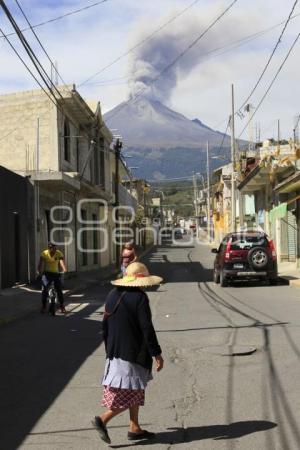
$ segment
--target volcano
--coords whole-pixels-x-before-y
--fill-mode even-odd
[[[158,179],[186,176],[190,176],[194,172],[205,172],[206,150],[206,144],[209,140],[211,153],[217,156],[220,151],[223,134],[208,127],[198,119],[190,120],[183,115],[171,109],[160,102],[146,97],[141,97],[120,104],[103,116],[108,128],[117,129],[118,134],[122,135],[123,141],[126,146],[126,152],[134,158],[129,162],[139,167],[139,176],[149,179]],[[226,136],[224,142],[224,146],[222,150],[222,156],[229,156],[230,137]]]

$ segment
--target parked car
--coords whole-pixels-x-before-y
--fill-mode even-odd
[[[252,278],[268,280],[270,284],[276,284],[278,275],[276,251],[273,241],[269,239],[265,233],[248,231],[248,232],[231,233],[225,236],[218,249],[212,249],[212,252],[216,254],[214,265],[214,279],[215,283],[220,283],[222,287],[226,287],[230,282],[239,279],[252,279]]]
[[[178,228],[174,230],[174,238],[177,239],[182,239],[183,237],[182,230],[179,228]]]

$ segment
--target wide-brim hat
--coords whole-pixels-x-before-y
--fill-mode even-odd
[[[114,280],[111,283],[116,286],[131,287],[148,287],[160,284],[164,280],[160,277],[155,275],[150,275],[147,267],[143,264],[138,262],[134,262],[129,265],[126,270],[124,277],[120,279]]]

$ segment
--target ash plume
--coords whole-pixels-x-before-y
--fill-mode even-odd
[[[131,59],[129,70],[130,84],[130,98],[138,94],[153,99],[167,103],[179,80],[189,75],[191,71],[197,68],[201,71],[201,63],[207,59],[206,53],[216,48],[221,47],[247,34],[247,30],[254,23],[259,26],[259,16],[254,17],[244,11],[234,11],[225,16],[192,48],[160,77],[156,80],[160,73],[176,59],[180,53],[190,45],[193,40],[197,38],[220,13],[224,8],[224,3],[203,12],[201,16],[183,17],[156,35],[137,49]],[[136,33],[135,41],[142,41],[150,32],[149,21],[141,26],[143,31]],[[150,29],[153,30],[153,22]]]

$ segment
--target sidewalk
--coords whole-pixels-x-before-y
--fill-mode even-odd
[[[37,286],[18,285],[0,291],[0,326],[25,316],[31,312],[39,310],[41,303],[41,289]],[[75,276],[65,279],[63,285],[63,291],[66,299],[77,292],[81,291],[94,284],[102,284],[102,285],[117,276],[119,272],[114,264],[94,271],[80,272]]]
[[[8,323],[14,320],[19,319],[35,311],[38,311],[41,306],[41,290],[40,286],[29,286],[24,284],[1,290],[0,291],[0,326]],[[71,295],[84,290],[94,284],[104,285],[104,284],[117,277],[120,272],[115,265],[111,265],[104,268],[100,268],[96,270],[83,272],[79,272],[75,275],[65,279],[63,283],[63,290],[66,301]],[[144,252],[142,249],[138,249],[138,255],[141,260],[154,247],[150,246]]]
[[[286,281],[288,285],[295,287],[300,287],[300,269],[295,268],[295,263],[291,262],[282,262],[278,264],[278,277]]]

